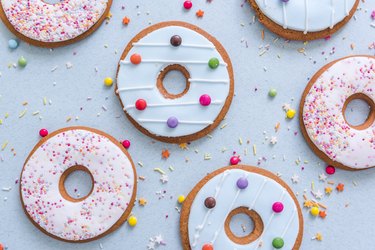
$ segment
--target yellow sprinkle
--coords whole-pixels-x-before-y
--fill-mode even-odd
[[[314,190],[315,189],[315,185],[313,181],[311,183],[311,189]]]
[[[37,115],[41,112],[40,111],[36,111],[32,113],[33,116]]]
[[[169,170],[171,171],[175,171],[174,170],[173,166],[169,166]]]
[[[1,118],[0,120],[0,125],[4,124],[3,123],[3,120]]]
[[[212,158],[210,154],[209,153],[205,153],[204,156],[204,160],[211,160]]]
[[[43,105],[46,105],[47,104],[47,100],[45,96],[43,99]]]
[[[5,118],[8,118],[9,117],[9,113],[5,113]]]
[[[67,117],[66,122],[72,121],[71,120],[72,118],[71,117]]]
[[[177,200],[178,200],[178,203],[182,204],[185,200],[185,196],[184,195],[180,195]]]
[[[256,155],[257,154],[256,145],[254,143],[253,148],[253,154]]]
[[[159,172],[161,174],[165,174],[165,172],[160,168],[154,168],[154,171]]]
[[[24,106],[28,105],[28,101],[27,103],[26,101],[21,104]]]
[[[22,111],[19,115],[19,118],[21,118],[26,114],[27,110]]]
[[[226,123],[224,124],[220,127],[220,129],[224,129],[227,125]]]
[[[2,145],[1,150],[4,151],[8,144],[8,141],[5,141]]]
[[[239,144],[242,145],[243,143],[241,136],[239,139]]]

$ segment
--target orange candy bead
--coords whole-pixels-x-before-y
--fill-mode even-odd
[[[140,55],[138,54],[133,54],[130,58],[130,62],[133,64],[137,65],[141,63],[142,60]]]
[[[213,246],[210,244],[205,244],[204,246],[203,244],[202,250],[214,250]]]
[[[0,250],[4,250],[4,246],[0,243]]]

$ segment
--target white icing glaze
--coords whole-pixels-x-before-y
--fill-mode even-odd
[[[358,130],[348,125],[345,119],[342,111],[346,100],[354,94],[359,93],[364,94],[374,101],[375,99],[375,59],[367,57],[349,57],[335,63],[319,76],[310,89],[304,101],[303,112],[303,122],[309,137],[316,147],[332,160],[354,169],[363,169],[375,166],[375,123],[366,129],[362,130]]]
[[[177,137],[189,135],[199,132],[214,122],[221,111],[229,94],[230,86],[230,80],[227,65],[221,55],[215,48],[214,44],[201,34],[188,28],[179,26],[168,26],[152,31],[135,43],[119,66],[117,82],[118,92],[127,113],[144,128],[154,135],[168,137]],[[180,98],[168,99],[164,97],[156,86],[156,80],[160,72],[167,66],[173,64],[179,64],[186,68],[190,75],[190,87],[187,93]],[[214,103],[206,107],[198,105],[200,96],[207,93]],[[133,108],[135,103],[139,99],[145,99],[151,106],[142,111]],[[169,42],[172,35],[179,35],[182,39],[182,44],[178,47],[171,46]],[[208,65],[209,58],[217,57],[221,63],[217,69],[210,69]],[[142,55],[142,62],[138,65],[130,64],[130,56],[136,53]],[[173,116],[179,120],[179,125],[173,129],[168,127],[166,121]]]
[[[42,0],[0,0],[4,11],[7,18],[16,31],[29,38],[37,41],[46,42],[60,42],[70,40],[75,38],[89,30],[104,14],[107,7],[108,0],[62,0],[61,2],[54,4],[47,3]]]
[[[189,239],[192,249],[201,249],[204,244],[212,243],[215,250],[223,250],[234,249],[238,250],[257,249],[259,241],[262,240],[263,244],[261,249],[273,249],[272,244],[272,240],[276,237],[281,237],[285,240],[283,249],[292,249],[298,236],[299,230],[299,219],[295,202],[282,185],[272,179],[260,174],[238,169],[230,169],[211,178],[198,192],[191,206],[188,221],[188,229]],[[231,210],[239,207],[247,207],[257,212],[260,216],[266,226],[261,236],[257,240],[246,245],[240,245],[235,243],[230,240],[223,229],[224,222]],[[275,214],[272,209],[272,204],[277,201],[281,201],[284,205],[284,209],[280,214]],[[246,189],[239,190],[236,184],[237,180],[242,177],[246,177],[249,184]],[[216,200],[216,206],[212,209],[207,209],[203,203],[207,197],[214,197]]]
[[[268,1],[262,0],[255,0],[260,9],[263,14],[282,27],[306,33],[311,32],[316,32],[324,30],[328,28],[332,28],[337,24],[342,21],[345,17],[349,15],[350,10],[355,6],[357,0],[311,0],[313,1],[305,0],[289,0],[286,4],[280,0],[272,0]]]
[[[106,137],[88,130],[78,129],[72,129],[54,135],[37,148],[25,164],[21,179],[21,194],[24,205],[29,217],[43,229],[54,236],[67,240],[74,241],[87,240],[101,235],[111,228],[123,215],[127,209],[134,191],[134,183],[135,175],[131,162],[119,147]],[[64,199],[59,190],[59,181],[64,171],[76,165],[85,166],[90,172],[94,180],[92,193],[85,199],[79,202],[72,202]]]

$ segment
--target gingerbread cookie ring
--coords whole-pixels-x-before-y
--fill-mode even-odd
[[[337,1],[333,0],[322,1],[302,0],[248,0],[254,10],[259,18],[259,21],[270,30],[280,36],[292,40],[313,40],[328,37],[337,31],[347,23],[354,14],[359,4],[359,0],[341,0]]]
[[[200,250],[204,249],[221,250],[234,249],[238,250],[253,249],[300,249],[303,233],[303,220],[302,213],[296,198],[288,185],[275,175],[265,170],[254,167],[237,165],[220,169],[208,175],[195,186],[184,202],[181,214],[180,227],[183,249],[195,249]],[[233,216],[240,213],[248,215],[253,222],[254,228],[252,232],[245,236],[241,237],[236,236],[230,229],[230,221]]]
[[[118,67],[116,93],[119,97],[124,110],[130,121],[143,133],[153,138],[170,143],[181,143],[197,139],[206,135],[217,126],[224,117],[228,110],[233,97],[234,85],[232,64],[228,55],[220,43],[209,34],[197,27],[187,23],[173,21],[156,24],[144,30],[131,40],[123,53]],[[172,70],[180,71],[186,77],[186,89],[181,93],[176,95],[167,92],[163,85],[163,78]]]
[[[20,189],[21,199],[26,215],[37,228],[51,237],[64,241],[76,243],[91,241],[104,236],[115,230],[126,220],[130,213],[134,203],[136,192],[136,174],[134,165],[129,155],[119,142],[112,137],[98,130],[82,127],[71,127],[56,131],[41,140],[31,152],[26,161],[21,174]],[[77,170],[84,171],[91,175],[93,188],[90,193],[85,197],[78,199],[69,196],[64,186],[64,181],[70,173]]]
[[[300,123],[303,134],[309,145],[320,158],[331,165],[339,167],[348,170],[360,170],[375,167],[375,67],[375,57],[371,56],[350,56],[330,63],[317,72],[311,80],[304,91],[300,105]],[[367,102],[370,108],[370,112],[368,118],[362,125],[354,126],[347,123],[345,116],[345,111],[348,103],[354,99],[361,99]]]
[[[53,4],[47,3],[42,0],[0,0],[0,17],[11,32],[21,39],[33,45],[49,48],[63,46],[76,42],[86,37],[96,30],[106,18],[113,0],[66,0]]]

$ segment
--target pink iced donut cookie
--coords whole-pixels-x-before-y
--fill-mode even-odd
[[[369,56],[351,56],[333,62],[325,66],[312,78],[303,95],[300,106],[300,120],[302,131],[306,140],[317,155],[331,165],[350,170],[360,170],[375,167],[375,67],[375,57]],[[366,102],[370,108],[370,112],[366,120],[363,124],[354,126],[348,123],[345,116],[345,111],[349,102],[355,99],[360,99]]]
[[[57,239],[70,242],[84,242],[97,239],[115,230],[126,220],[130,213],[134,203],[136,192],[136,174],[132,160],[122,145],[110,136],[100,131],[89,128],[79,127],[72,127],[59,130],[43,138],[32,151],[26,161],[21,176],[20,189],[22,202],[26,214],[35,226],[48,235]],[[87,196],[77,199],[70,196],[65,189],[64,183],[69,174],[77,170],[84,171],[90,175],[92,180],[92,190]]]
[[[104,20],[112,3],[112,0],[63,0],[54,4],[47,3],[42,0],[0,0],[0,16],[11,31],[25,41],[38,46],[55,47],[69,44],[85,37],[95,30]]]

